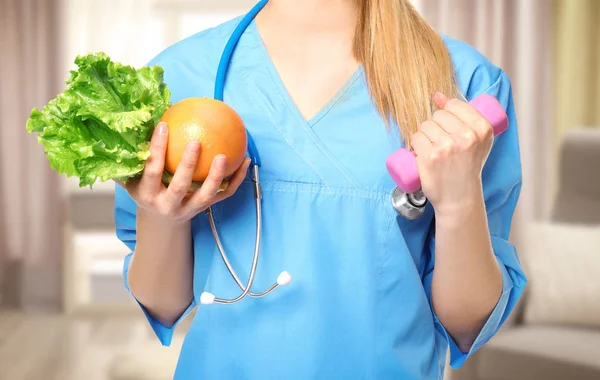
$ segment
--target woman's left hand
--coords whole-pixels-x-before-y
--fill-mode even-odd
[[[411,137],[411,144],[417,157],[417,165],[423,192],[434,207],[436,214],[443,213],[451,214],[459,210],[482,201],[483,195],[481,179],[481,173],[491,149],[494,137],[492,126],[476,109],[469,104],[458,99],[450,99],[442,94],[436,93],[434,100],[439,109],[434,114],[432,120],[426,121],[421,124],[418,132]]]

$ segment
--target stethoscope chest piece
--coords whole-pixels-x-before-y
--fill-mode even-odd
[[[413,193],[406,193],[398,187],[396,187],[393,192],[392,197],[392,203],[397,212],[406,219],[413,220],[418,219],[424,212],[428,202],[427,199],[421,190],[419,190]]]

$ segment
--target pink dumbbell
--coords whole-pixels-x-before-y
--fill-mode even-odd
[[[394,181],[398,186],[395,190],[393,196],[393,202],[394,206],[400,214],[409,219],[415,219],[422,215],[427,201],[421,190],[421,184],[416,162],[416,157],[415,153],[403,148],[395,152],[388,157],[386,161],[386,166],[389,173]],[[492,126],[495,136],[499,135],[508,128],[508,118],[502,106],[497,99],[492,96],[485,94],[481,94],[469,103],[477,110],[489,121]]]

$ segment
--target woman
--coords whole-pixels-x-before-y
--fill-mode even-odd
[[[260,152],[264,216],[261,255],[253,290],[263,291],[283,269],[292,272],[294,281],[263,298],[249,298],[233,305],[200,305],[185,339],[175,379],[441,379],[448,348],[452,366],[459,367],[496,332],[516,304],[526,282],[514,248],[507,240],[521,184],[519,151],[510,82],[506,75],[465,43],[438,36],[406,0],[271,0],[244,32],[230,64],[224,99],[241,115]],[[135,253],[125,259],[125,284],[142,308],[161,343],[169,346],[174,328],[197,304],[204,290],[229,299],[240,292],[221,261],[204,211],[211,205],[224,246],[241,278],[247,278],[255,239],[253,189],[245,163],[232,178],[227,191],[216,194],[223,177],[224,157],[216,157],[208,180],[192,196],[185,196],[196,160],[203,147],[191,142],[168,190],[160,181],[169,126],[160,124],[152,139],[152,155],[141,180],[116,189],[117,234]],[[212,96],[215,75],[222,49],[238,23],[239,18],[181,41],[158,55],[150,64],[163,66],[173,102],[189,97]],[[398,216],[389,199],[395,186],[385,168],[385,158],[403,145],[412,147],[417,155],[423,190],[430,202],[422,218],[410,221]],[[495,96],[503,105],[509,117],[509,129],[494,140],[490,125],[466,101],[483,92]]]

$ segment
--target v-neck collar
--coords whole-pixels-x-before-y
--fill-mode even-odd
[[[319,122],[323,123],[326,115],[330,112],[359,81],[363,72],[361,65],[352,76],[330,101],[317,114],[307,121],[302,115],[285,88],[266,50],[255,23],[251,22],[242,39],[244,49],[248,49],[247,53],[234,56],[235,64],[231,67],[244,80],[246,93],[256,111],[266,116],[271,123],[271,127],[279,134],[290,148],[308,167],[319,178],[320,182],[329,186],[359,187],[361,184],[322,139],[317,130],[313,128]],[[257,136],[265,135],[265,125],[252,132]],[[249,125],[248,129],[252,130],[254,126]]]
[[[282,80],[266,47],[254,19],[250,24],[248,28],[258,54],[265,66],[274,83],[291,113],[303,124],[312,128],[342,99],[348,90],[350,90],[363,73],[363,66],[359,65],[352,75],[348,78],[342,86],[327,103],[323,106],[311,117],[307,120],[303,115],[293,100],[290,94]]]

